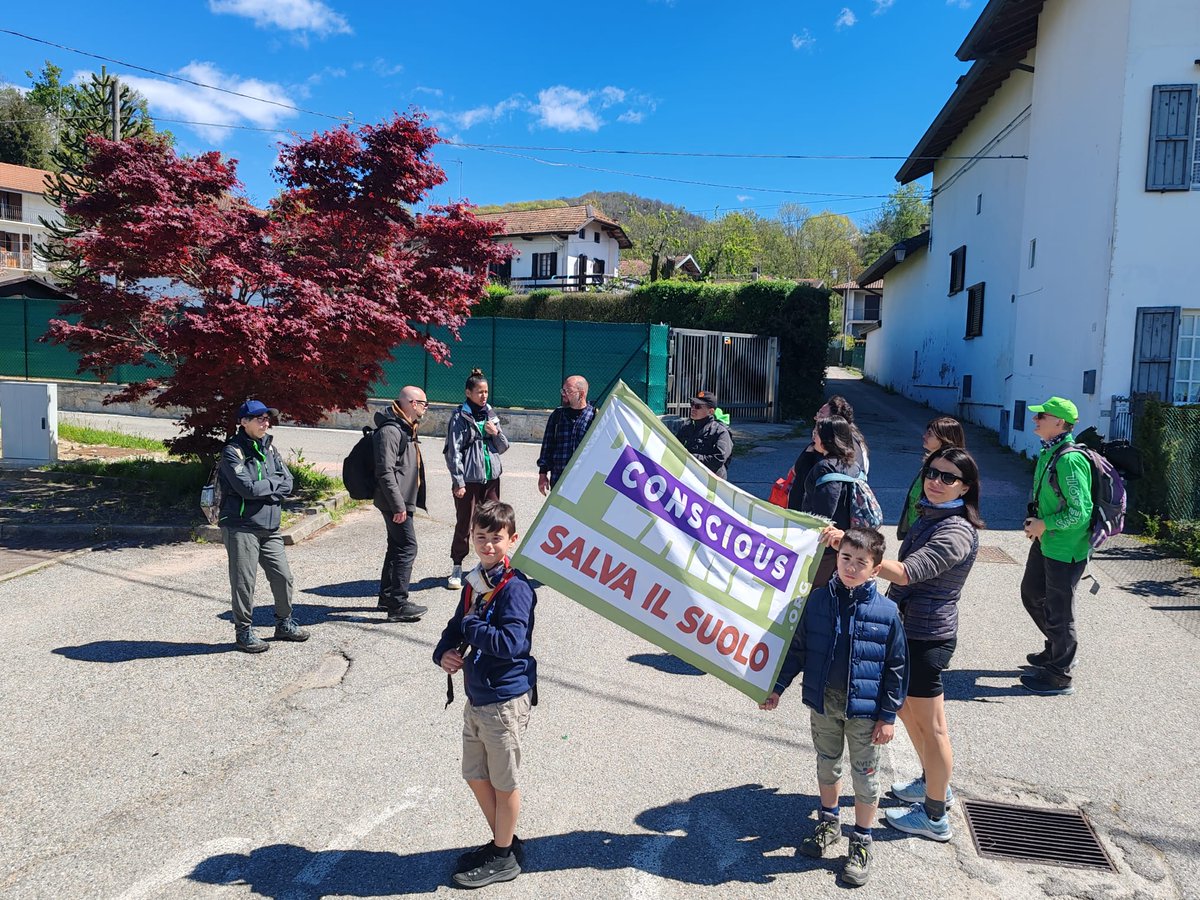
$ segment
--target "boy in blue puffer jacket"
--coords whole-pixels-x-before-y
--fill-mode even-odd
[[[536,593],[524,575],[510,565],[509,556],[518,539],[513,507],[500,501],[489,501],[477,506],[471,522],[471,539],[481,563],[465,575],[461,600],[434,650],[433,661],[450,675],[463,670],[467,696],[464,714],[462,772],[492,830],[492,841],[461,856],[452,880],[460,887],[475,888],[513,879],[520,875],[523,849],[514,831],[520,808],[520,779],[521,743],[532,705],[537,705],[536,662],[531,653]]]
[[[877,592],[875,582],[884,554],[884,536],[872,529],[847,529],[837,555],[837,573],[828,584],[810,593],[773,693],[759,708],[773,710],[796,675],[803,671],[803,701],[810,709],[812,738],[817,754],[817,775],[821,807],[815,832],[801,842],[800,851],[818,859],[842,839],[838,807],[844,750],[848,743],[855,798],[855,824],[841,878],[851,885],[863,885],[868,879],[873,853],[871,832],[881,790],[877,772],[883,745],[892,740],[896,716],[906,697],[908,678],[907,644],[896,604]]]

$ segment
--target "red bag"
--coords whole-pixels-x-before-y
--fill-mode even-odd
[[[776,479],[769,496],[769,502],[777,506],[784,508],[788,507],[789,498],[795,475],[794,468],[789,470],[787,476]]]

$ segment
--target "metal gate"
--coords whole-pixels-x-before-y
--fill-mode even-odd
[[[690,398],[699,390],[715,391],[721,409],[729,413],[734,421],[775,422],[779,420],[778,390],[779,386],[779,354],[777,337],[734,333],[672,328],[670,333],[667,413],[688,416]]]

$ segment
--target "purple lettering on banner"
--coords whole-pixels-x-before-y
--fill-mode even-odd
[[[787,590],[796,565],[796,555],[782,544],[753,530],[737,518],[686,486],[654,461],[627,444],[605,481],[608,486],[752,575],[779,590]]]

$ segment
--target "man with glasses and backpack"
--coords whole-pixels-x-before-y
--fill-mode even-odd
[[[1032,497],[1024,525],[1025,534],[1032,542],[1021,587],[1022,604],[1044,637],[1044,649],[1026,656],[1032,672],[1019,678],[1022,686],[1033,693],[1046,696],[1073,694],[1072,673],[1078,646],[1075,622],[1075,594],[1092,546],[1093,518],[1093,462],[1074,442],[1073,430],[1079,414],[1073,401],[1052,396],[1042,404],[1029,406],[1035,421],[1034,431],[1043,443],[1036,465]]]

